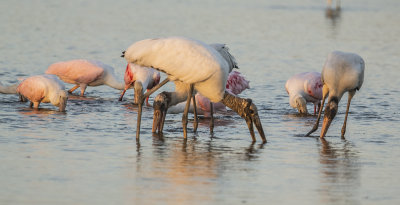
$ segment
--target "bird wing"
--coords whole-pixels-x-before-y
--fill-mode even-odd
[[[233,72],[229,73],[228,79],[226,85],[226,89],[230,91],[234,94],[237,95],[244,91],[245,89],[249,89],[250,88],[249,83],[249,81],[245,79],[245,78],[240,72],[236,71],[231,71]]]
[[[217,50],[220,54],[227,62],[229,65],[229,72],[232,72],[233,68],[239,68],[237,64],[237,62],[235,58],[230,54],[229,49],[225,44],[213,43],[215,44],[210,44],[210,46]]]
[[[195,83],[205,81],[216,72],[220,69],[221,65],[225,63],[218,52],[210,46],[202,42],[190,39],[179,37],[169,37],[171,38],[148,39],[137,42],[131,45],[125,52],[124,56],[127,61],[133,63],[148,67],[152,67],[161,71],[167,74],[171,80],[178,80],[187,83]]]

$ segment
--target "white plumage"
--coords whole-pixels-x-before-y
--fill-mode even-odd
[[[142,66],[155,68],[167,74],[168,79],[175,82],[176,88],[176,92],[170,93],[165,93],[161,96],[156,96],[153,107],[159,107],[154,110],[154,117],[153,121],[153,133],[155,123],[160,128],[160,119],[165,119],[166,110],[169,106],[180,102],[187,99],[187,103],[182,120],[182,125],[184,132],[184,136],[186,139],[187,114],[194,89],[204,96],[208,98],[213,102],[221,102],[236,112],[245,119],[249,128],[253,141],[255,141],[253,123],[255,124],[264,143],[266,140],[258,114],[257,109],[250,99],[244,99],[233,96],[225,91],[228,74],[235,67],[237,67],[235,59],[229,54],[228,49],[222,44],[218,44],[208,45],[202,42],[196,40],[180,37],[171,37],[169,38],[149,39],[140,41],[133,44],[125,51],[124,56],[128,63],[134,63]],[[139,138],[140,126],[140,122],[143,98],[139,104],[138,115],[138,120],[136,137]],[[147,97],[160,87],[165,84],[168,80],[165,80],[145,94],[143,97]],[[160,115],[159,111],[165,113]]]
[[[341,135],[344,137],[349,109],[351,101],[357,90],[359,90],[363,84],[365,64],[363,59],[358,54],[335,51],[328,55],[322,71],[323,93],[322,105],[321,106],[316,123],[311,131],[307,135],[307,136],[318,129],[319,122],[326,96],[330,95],[324,112],[324,119],[320,136],[321,138],[325,137],[327,131],[338,110],[338,105],[344,93],[348,91],[348,99],[344,123],[343,124]]]
[[[323,83],[327,85],[329,89],[329,96],[338,96],[339,101],[345,92],[355,89],[360,89],[363,83],[364,77],[364,72],[365,64],[363,59],[359,55],[352,53],[347,53],[339,51],[335,51],[329,54],[322,71],[322,79]]]
[[[225,90],[225,86],[229,70],[229,65],[225,59],[221,56],[216,49],[200,41],[179,37],[171,37],[173,38],[153,39],[149,39],[140,41],[134,44],[127,49],[125,55],[126,61],[148,67],[153,67],[167,74],[169,79],[172,81],[181,81],[187,84],[195,84],[195,89],[203,95],[207,97],[214,102],[218,102],[222,100]]]

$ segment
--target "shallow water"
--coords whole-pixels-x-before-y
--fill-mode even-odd
[[[16,83],[18,78],[42,73],[52,62],[80,58],[100,60],[114,67],[119,78],[122,82],[125,63],[119,54],[132,43],[141,39],[172,35],[186,36],[212,43],[227,43],[239,63],[240,70],[250,81],[251,88],[240,95],[252,98],[257,106],[268,140],[268,144],[252,143],[244,120],[230,111],[227,116],[218,115],[214,135],[209,134],[208,119],[201,119],[197,135],[190,131],[187,142],[183,141],[180,114],[168,116],[163,137],[151,135],[152,108],[146,107],[144,111],[140,144],[135,139],[137,107],[131,104],[134,92],[130,91],[123,102],[118,101],[119,91],[104,86],[87,88],[86,98],[71,96],[65,113],[59,113],[52,105],[43,105],[39,111],[28,108],[28,103],[20,103],[16,95],[0,95],[0,204],[249,204],[396,204],[400,203],[399,125],[399,82],[398,61],[400,54],[398,37],[400,33],[400,2],[396,0],[375,1],[371,0],[342,1],[342,8],[338,17],[327,16],[325,1],[310,0],[266,1],[127,1],[34,1],[0,1],[0,81],[4,84]],[[301,137],[312,128],[315,116],[299,116],[289,105],[284,86],[286,79],[297,72],[320,71],[327,55],[332,49],[359,53],[366,62],[364,85],[352,100],[345,140],[340,138],[340,131],[344,118],[346,95],[340,102],[339,111],[324,141],[317,138],[318,132],[311,137]],[[169,85],[161,90],[171,90],[173,86]]]

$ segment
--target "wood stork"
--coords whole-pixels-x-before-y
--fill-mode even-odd
[[[255,141],[253,123],[254,123],[263,141],[267,142],[257,110],[251,99],[243,99],[232,95],[224,90],[229,72],[235,67],[233,57],[227,52],[222,55],[215,48],[200,41],[181,37],[168,37],[170,38],[148,39],[137,42],[131,45],[123,55],[128,62],[147,67],[152,67],[166,73],[168,77],[162,82],[141,97],[139,105],[138,120],[136,134],[137,139],[139,138],[142,107],[144,99],[160,87],[169,81],[174,81],[176,88],[176,92],[169,93],[167,92],[160,93],[155,99],[154,105],[156,108],[156,102],[167,102],[168,106],[176,104],[186,99],[187,103],[185,109],[182,119],[185,140],[187,136],[187,116],[194,89],[204,96],[208,98],[213,102],[221,102],[236,112],[245,119],[251,134],[253,141]],[[155,126],[157,127],[165,116],[165,107],[161,107],[160,112],[154,111],[153,131]],[[223,47],[226,52],[228,48]],[[160,104],[165,106],[165,103]],[[157,99],[160,97],[164,99]]]
[[[320,136],[320,138],[325,137],[327,131],[338,110],[338,105],[344,93],[348,91],[348,100],[344,123],[342,128],[341,135],[343,139],[346,130],[346,126],[350,103],[357,90],[361,88],[364,78],[364,72],[365,64],[363,59],[358,54],[335,51],[329,54],[322,71],[323,93],[322,104],[320,108],[316,123],[310,132],[306,134],[306,137],[318,129],[319,122],[324,103],[327,96],[329,95],[328,101],[324,113],[324,119]]]

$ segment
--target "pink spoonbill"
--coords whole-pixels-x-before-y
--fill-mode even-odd
[[[87,86],[94,86],[107,85],[113,88],[120,90],[124,90],[124,83],[118,81],[115,76],[113,67],[105,64],[99,61],[87,60],[80,59],[78,60],[73,60],[55,63],[49,66],[45,74],[52,74],[56,75],[63,81],[72,84],[76,85],[67,92],[71,93],[80,87],[80,96],[83,96]]]
[[[125,83],[125,87],[119,99],[119,101],[121,101],[127,89],[128,89],[133,86],[135,95],[134,99],[134,103],[137,104],[139,99],[143,94],[145,88],[148,91],[155,86],[160,83],[160,72],[152,68],[145,67],[132,63],[128,63],[125,73],[124,78]],[[148,101],[149,97],[147,97],[146,100],[146,105],[150,106],[149,105]]]
[[[319,121],[326,97],[329,95],[328,101],[324,113],[324,118],[320,138],[325,137],[327,131],[333,119],[337,113],[339,103],[344,93],[348,91],[348,99],[346,112],[341,134],[342,138],[345,136],[347,119],[349,111],[350,103],[357,90],[359,90],[363,84],[365,64],[363,59],[359,55],[352,53],[347,53],[339,51],[334,51],[328,55],[327,59],[323,67],[322,74],[323,89],[322,98],[322,104],[320,108],[316,123],[310,132],[306,134],[306,137],[318,129]]]
[[[21,95],[30,100],[30,107],[34,107],[36,109],[39,107],[40,103],[50,103],[58,107],[60,112],[64,112],[66,107],[68,97],[63,82],[56,77],[58,76],[52,75],[39,75],[35,76],[29,77],[22,81],[17,88],[17,93]]]
[[[303,114],[307,114],[307,107],[305,103],[310,102],[314,104],[314,116],[316,113],[316,109],[317,105],[321,106],[320,105],[322,97],[322,87],[323,85],[321,79],[321,74],[317,72],[307,72],[301,73],[295,75],[288,79],[285,85],[286,90],[289,95],[289,103],[293,108],[297,108],[299,113]]]
[[[263,141],[266,142],[266,140],[260,119],[259,118],[256,106],[253,104],[251,99],[243,99],[235,96],[225,91],[227,78],[230,72],[235,66],[233,56],[228,52],[228,48],[224,44],[221,48],[225,51],[223,55],[215,48],[200,41],[179,37],[169,37],[171,38],[148,39],[137,42],[131,45],[124,54],[125,59],[129,62],[148,67],[152,67],[166,73],[168,77],[140,98],[138,116],[138,120],[136,137],[139,138],[142,107],[145,98],[169,81],[174,81],[176,88],[175,92],[163,92],[156,96],[153,108],[157,108],[156,102],[160,102],[159,110],[154,110],[153,131],[159,126],[166,113],[166,108],[171,105],[174,105],[186,99],[187,103],[183,114],[182,121],[185,140],[187,137],[187,120],[188,112],[194,89],[204,96],[208,98],[214,103],[221,102],[236,112],[245,119],[254,142],[255,140],[253,124],[255,125]]]

